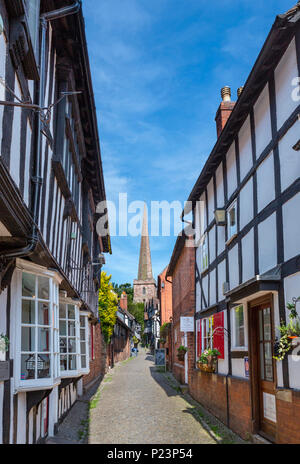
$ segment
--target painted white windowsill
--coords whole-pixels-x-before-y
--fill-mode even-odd
[[[61,384],[61,379],[59,378],[49,382],[42,382],[24,381],[21,383],[15,386],[14,391],[15,389],[15,393],[25,392],[36,391],[44,390],[48,390],[52,389],[57,386]],[[25,383],[28,382],[27,384]]]

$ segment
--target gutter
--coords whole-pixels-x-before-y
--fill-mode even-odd
[[[41,152],[42,148],[41,137],[41,120],[39,114],[36,115],[35,136],[35,143],[34,158],[35,172],[32,181],[34,185],[33,204],[33,223],[34,223],[31,236],[29,237],[27,246],[25,247],[1,253],[0,258],[5,259],[11,258],[25,257],[30,255],[35,251],[38,240],[38,232],[39,206],[40,192],[43,181],[41,174]],[[43,109],[45,96],[44,94],[46,63],[46,36],[48,24],[50,21],[62,18],[79,12],[81,8],[81,0],[76,0],[74,4],[70,6],[48,12],[41,15],[40,19],[42,31],[40,61],[40,78],[38,94],[38,107]]]

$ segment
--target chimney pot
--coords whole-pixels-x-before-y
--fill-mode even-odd
[[[230,102],[231,100],[231,88],[228,86],[226,86],[221,89],[221,94],[223,102]]]
[[[237,91],[237,94],[238,98],[239,98],[243,91],[244,87],[242,86],[243,87],[239,87]]]

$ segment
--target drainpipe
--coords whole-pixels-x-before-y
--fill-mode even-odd
[[[40,115],[37,113],[36,120],[36,136],[35,159],[35,173],[32,179],[34,186],[33,209],[33,221],[34,223],[31,236],[28,240],[28,244],[25,247],[1,253],[0,258],[4,259],[13,258],[24,257],[28,256],[34,252],[38,241],[38,223],[40,191],[43,180],[41,176],[41,149],[42,145],[41,140],[41,122]],[[44,102],[46,59],[46,36],[48,24],[50,21],[78,13],[81,8],[81,0],[76,0],[73,5],[65,7],[42,14],[40,17],[42,31],[40,61],[40,76],[38,104],[39,108],[44,108]]]

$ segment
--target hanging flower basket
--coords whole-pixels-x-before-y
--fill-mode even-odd
[[[200,357],[197,362],[197,366],[201,371],[205,372],[212,373],[216,372],[218,356],[220,356],[220,352],[218,350],[214,349],[208,349],[204,351]]]
[[[179,361],[184,361],[185,357],[185,355],[188,350],[186,347],[182,346],[180,346],[177,351],[177,357]]]
[[[198,369],[203,372],[212,373],[214,373],[216,370],[216,363],[214,364],[207,364],[199,362],[197,362]]]

